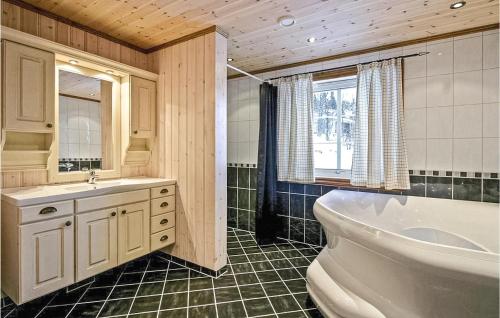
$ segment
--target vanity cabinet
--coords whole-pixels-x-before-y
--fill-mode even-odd
[[[156,84],[154,81],[148,80],[134,76],[131,76],[131,128],[130,132],[132,138],[151,138],[155,136],[156,130],[155,120],[156,116]]]
[[[54,128],[55,80],[55,55],[52,53],[9,41],[3,41],[3,64],[4,72],[3,77],[4,87],[4,103],[3,107],[4,113],[4,123],[3,128],[8,130],[38,132],[53,132]]]
[[[77,227],[76,231],[77,235],[76,252],[77,257],[76,264],[77,275],[76,280],[79,281],[117,266],[117,255],[118,221],[117,208],[110,208],[82,214],[76,216],[76,221]]]
[[[1,242],[1,268],[2,290],[17,304],[21,304],[85,279],[137,258],[175,243],[175,186],[172,181],[152,178],[137,179],[133,178],[115,182],[124,185],[117,190],[110,186],[106,188],[105,181],[96,186],[87,184],[42,186],[38,188],[23,188],[7,190],[2,193]],[[44,191],[55,196],[53,201],[43,195]],[[156,199],[160,200],[160,204],[152,203]],[[156,212],[153,217],[151,211]]]
[[[118,263],[121,264],[144,255],[150,252],[150,228],[149,224],[150,216],[150,212],[149,201],[146,201],[127,205],[119,207],[120,215],[118,222]]]

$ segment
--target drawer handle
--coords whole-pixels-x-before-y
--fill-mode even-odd
[[[126,210],[122,210],[121,213],[122,214],[126,214],[128,212]]]
[[[160,222],[161,225],[166,224],[168,223],[168,219],[162,219]]]
[[[160,207],[163,207],[161,208],[168,206],[168,202],[164,202],[162,203],[161,203]]]
[[[138,134],[138,131],[136,130],[135,129],[133,133],[135,134]]]
[[[111,216],[115,217],[113,216],[116,216],[116,212],[113,212],[112,211]]]
[[[168,189],[164,188],[166,189],[162,189],[160,192],[161,194],[168,193]]]
[[[160,241],[164,241],[168,239],[168,237],[169,236],[165,235],[161,237],[160,240]]]
[[[50,123],[47,123],[46,126],[47,128],[51,128],[54,126]]]
[[[42,209],[41,209],[39,213],[40,214],[46,214],[53,213],[57,212],[57,208],[53,207],[46,207]]]
[[[65,224],[67,226],[69,226],[73,223],[71,221],[67,221]]]

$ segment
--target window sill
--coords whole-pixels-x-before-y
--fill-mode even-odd
[[[400,194],[403,190],[394,189],[392,190],[387,190],[384,188],[372,188],[361,186],[354,186],[350,184],[350,179],[334,178],[320,177],[316,179],[315,184],[327,186],[337,187],[340,189],[353,189],[366,190],[366,192],[381,192],[389,194],[391,193]]]

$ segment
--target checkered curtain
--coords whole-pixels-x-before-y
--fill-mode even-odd
[[[357,101],[354,131],[352,171],[351,184],[357,186],[363,186],[375,188],[385,187],[385,189],[410,189],[406,144],[405,143],[402,86],[402,59],[398,58],[379,62],[375,62],[368,65],[358,65],[357,88]]]
[[[313,150],[313,95],[312,74],[286,77],[273,81],[278,88],[278,121],[277,126],[278,130],[277,139],[278,163],[278,180],[283,181],[301,183],[311,183],[315,182],[314,173]]]

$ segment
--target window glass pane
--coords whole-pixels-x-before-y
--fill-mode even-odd
[[[324,81],[314,83],[313,133],[314,151],[314,162],[317,175],[327,177],[345,177],[350,175],[349,171],[352,164],[352,139],[356,99],[356,76],[352,77],[347,77]]]

